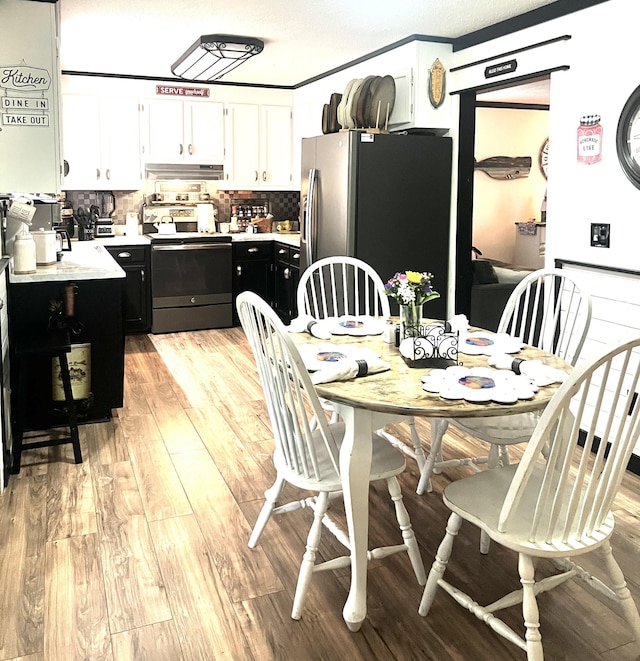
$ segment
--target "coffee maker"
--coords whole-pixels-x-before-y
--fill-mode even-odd
[[[72,202],[66,199],[61,203],[60,210],[60,217],[54,222],[53,229],[59,232],[64,231],[69,238],[73,238],[75,235],[75,227],[74,212]]]

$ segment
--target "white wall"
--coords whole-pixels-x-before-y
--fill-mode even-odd
[[[508,51],[569,34],[571,39],[537,54],[530,63],[518,68],[517,75],[530,71],[527,66],[543,69],[567,65],[569,69],[552,72],[549,120],[550,159],[548,184],[546,266],[552,266],[555,259],[569,260],[616,269],[640,270],[639,250],[640,246],[640,191],[627,180],[618,162],[616,146],[616,130],[621,111],[628,97],[640,82],[637,70],[637,26],[640,22],[640,4],[635,0],[609,0],[609,1],[556,20],[457,53],[456,66],[494,56],[499,61],[521,56],[500,56]],[[593,319],[608,320],[604,341],[611,342],[640,333],[640,321],[637,315],[630,316],[630,300],[640,300],[640,279],[623,273],[605,276],[596,271],[584,282],[594,290]],[[577,132],[580,116],[599,113],[603,129],[602,156],[600,163],[588,165],[577,162]],[[611,246],[607,249],[590,247],[590,224],[608,222],[611,226]],[[603,340],[601,324],[593,323],[585,347],[594,347]],[[485,83],[480,72],[475,81],[465,69],[465,81],[458,80],[460,90]],[[640,455],[640,442],[634,452]]]
[[[392,115],[393,130],[399,130],[407,126],[448,130],[447,135],[452,138],[452,191],[457,190],[457,135],[459,99],[448,94],[449,77],[445,81],[445,99],[441,106],[433,109],[428,96],[429,70],[437,57],[447,71],[453,64],[454,59],[450,44],[430,42],[412,42],[298,89],[294,91],[294,150],[293,159],[295,184],[300,186],[300,173],[297,167],[301,159],[301,138],[321,134],[322,105],[328,103],[332,92],[342,93],[350,79],[374,75],[406,76],[405,84],[409,80],[410,88],[396,82],[396,106]],[[453,315],[455,272],[455,261],[450,258],[448,280],[449,317]],[[399,122],[397,109],[410,104],[411,118],[407,125]],[[455,245],[455,192],[452,196],[450,245]]]
[[[142,99],[156,97],[156,85],[209,87],[210,95],[206,100],[219,102],[288,105],[292,104],[293,94],[291,90],[245,87],[226,85],[207,85],[203,83],[192,84],[185,82],[160,82],[132,79],[62,75],[62,93],[91,94],[97,94],[101,95],[116,94],[136,96]]]
[[[494,56],[499,61],[514,58],[520,63],[515,76],[540,68],[567,65],[569,69],[552,73],[549,120],[550,152],[547,217],[547,264],[552,265],[555,257],[632,269],[639,269],[640,226],[637,210],[640,203],[640,191],[631,185],[619,166],[615,143],[617,122],[624,103],[640,81],[633,63],[637,61],[637,25],[640,21],[640,4],[635,0],[609,0],[609,1],[553,21],[456,53],[456,66]],[[576,161],[576,136],[580,117],[586,114],[600,114],[603,128],[602,161],[588,166]],[[524,68],[525,54],[505,56],[499,54],[563,35],[570,35],[571,39],[548,48],[535,50],[530,69]],[[611,248],[605,249],[589,247],[591,222],[611,222]],[[461,88],[488,83],[481,75],[474,80],[465,69],[465,79],[460,75],[455,83]]]
[[[496,156],[522,157],[529,156],[532,160],[532,166],[528,177],[506,180],[494,179],[481,170],[475,170],[474,178],[473,245],[483,252],[482,256],[510,263],[515,263],[516,222],[525,222],[531,219],[540,221],[540,209],[547,183],[539,167],[539,149],[548,136],[549,126],[549,112],[540,110],[478,108],[476,112],[476,128],[475,157],[477,161]]]
[[[321,122],[323,105],[329,102],[332,93],[343,93],[350,80],[371,75],[393,75],[396,80],[396,103],[390,118],[390,129],[397,130],[411,126],[430,128],[450,129],[454,123],[455,100],[446,93],[444,103],[435,110],[428,100],[428,71],[437,57],[448,70],[453,59],[450,45],[432,42],[412,42],[333,74],[295,90],[293,94],[294,114],[294,176],[297,172],[295,164],[300,163],[301,138],[321,135]],[[407,107],[411,114],[407,119],[403,112]]]

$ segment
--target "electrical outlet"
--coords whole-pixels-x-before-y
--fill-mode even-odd
[[[609,248],[610,244],[610,224],[591,223],[591,246]]]

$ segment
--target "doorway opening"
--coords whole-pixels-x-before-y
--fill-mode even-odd
[[[480,292],[475,290],[478,280],[475,267],[487,265],[473,264],[472,260],[480,259],[502,269],[498,274],[508,281],[516,280],[528,271],[544,266],[544,246],[546,231],[546,174],[541,167],[540,157],[549,139],[550,77],[547,73],[521,80],[516,84],[506,82],[491,88],[466,91],[460,95],[460,109],[457,248],[456,312],[467,314],[472,324],[482,321],[486,327],[496,326],[499,315],[509,293],[509,287],[494,287],[495,292],[488,292],[486,287]],[[474,320],[472,312],[492,304],[493,311],[488,318],[498,317],[488,325],[486,316]],[[479,293],[485,298],[480,301],[472,299]],[[500,289],[502,298],[497,293]]]

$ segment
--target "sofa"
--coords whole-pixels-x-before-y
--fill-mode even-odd
[[[482,258],[472,260],[473,282],[471,290],[471,303],[469,321],[471,325],[489,330],[496,331],[505,305],[516,285],[535,269],[511,265],[495,260]]]

